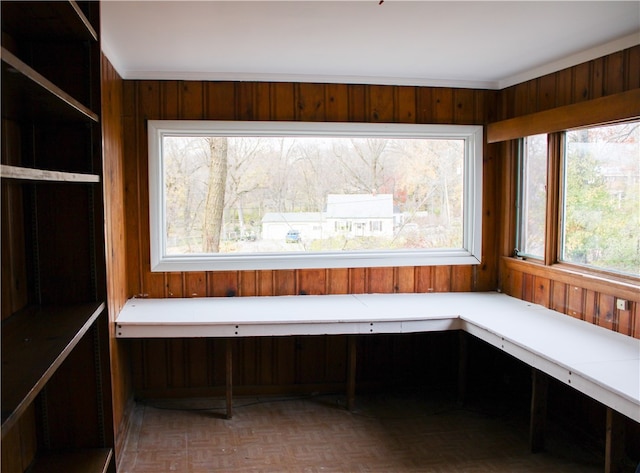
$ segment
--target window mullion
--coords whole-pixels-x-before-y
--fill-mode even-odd
[[[565,136],[564,131],[548,134],[547,198],[546,224],[545,237],[545,250],[544,261],[545,265],[551,265],[559,261],[561,223],[562,215],[562,184],[563,174],[562,170],[564,142]]]

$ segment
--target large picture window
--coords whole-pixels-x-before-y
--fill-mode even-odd
[[[478,264],[481,256],[482,127],[468,126],[275,122],[148,121],[149,147],[151,258],[152,271],[222,270],[353,267],[447,264]]]

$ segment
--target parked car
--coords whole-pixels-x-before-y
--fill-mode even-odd
[[[287,243],[296,243],[300,241],[300,232],[297,230],[289,230],[286,235],[285,239]]]

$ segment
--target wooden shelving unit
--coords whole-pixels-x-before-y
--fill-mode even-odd
[[[100,176],[92,174],[86,174],[44,170],[7,165],[0,165],[0,178],[33,181],[42,181],[86,183],[96,183],[100,182]]]
[[[10,52],[1,47],[3,87],[11,90],[12,95],[3,101],[3,116],[19,119],[32,118],[38,121],[100,121],[97,114],[23,62]]]
[[[1,67],[2,79],[2,157],[0,167],[2,226],[2,472],[10,473],[57,471],[91,473],[114,471],[112,426],[105,280],[100,112],[100,79],[99,2],[88,1],[0,2],[2,23]]]
[[[9,430],[73,349],[77,343],[89,329],[104,309],[104,304],[93,303],[74,306],[29,307],[14,315],[2,325],[2,357],[3,373],[1,390],[2,394],[2,437]]]

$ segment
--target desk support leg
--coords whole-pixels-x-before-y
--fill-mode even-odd
[[[623,416],[607,406],[606,417],[606,436],[605,459],[605,473],[617,473],[621,470],[621,466],[625,453],[625,421]]]
[[[548,379],[546,374],[532,367],[532,392],[531,401],[530,424],[530,448],[532,453],[538,453],[544,449],[544,441],[547,411]]]
[[[467,383],[467,362],[468,358],[467,351],[468,353],[467,344],[467,334],[462,330],[460,330],[458,335],[459,341],[459,349],[458,372],[458,404],[463,405],[466,399]]]
[[[228,338],[230,339],[226,339],[225,364],[226,365],[225,374],[226,387],[225,391],[226,399],[226,418],[231,419],[233,414],[232,395],[232,371],[233,367],[232,356],[232,339]]]
[[[347,379],[347,408],[349,411],[353,410],[355,402],[355,390],[356,368],[356,336],[348,336],[348,356]]]

